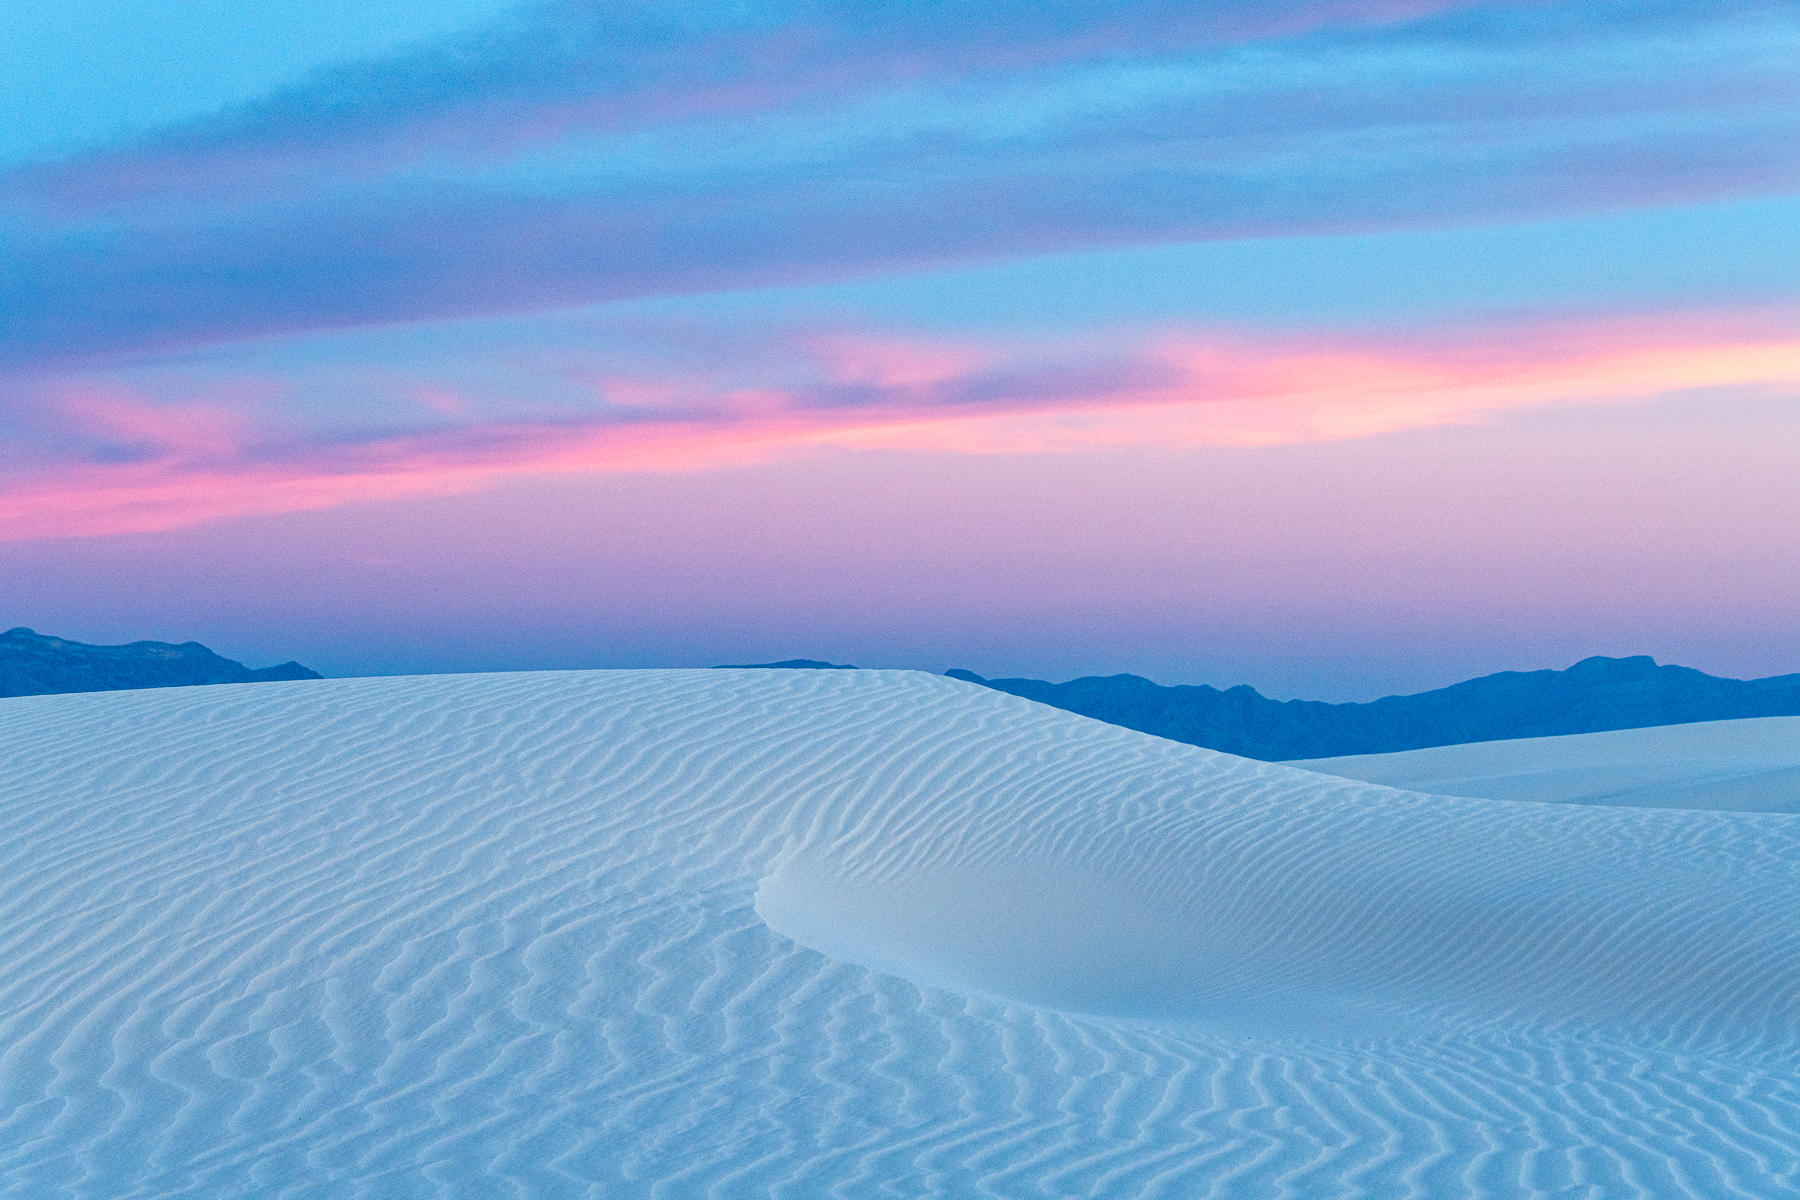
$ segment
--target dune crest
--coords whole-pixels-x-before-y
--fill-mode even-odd
[[[1800,814],[1800,717],[1765,717],[1561,736],[1465,744],[1387,754],[1352,756],[1289,763],[1319,772],[1433,794],[1464,797],[1615,806]]]

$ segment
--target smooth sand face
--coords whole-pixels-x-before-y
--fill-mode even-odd
[[[1568,736],[1478,743],[1397,753],[1299,761],[1287,764],[1333,775],[1438,795],[1542,802],[1724,811],[1800,813],[1800,716],[1699,723]]]
[[[0,1112],[0,1195],[413,1196],[512,1195],[1385,1196],[1776,1196],[1800,1167],[1800,819],[1774,814],[1511,803],[1417,795],[1172,744],[938,677],[898,672],[603,672],[333,681],[14,700],[0,705]]]

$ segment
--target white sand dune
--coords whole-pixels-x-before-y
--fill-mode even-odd
[[[10,1196],[1317,1197],[1783,1197],[1800,1190],[1800,817],[1427,797],[1221,755],[1101,724],[942,677],[890,672],[697,671],[576,673],[326,681],[15,699],[0,705],[0,1193]]]
[[[1437,795],[1542,802],[1759,812],[1800,813],[1800,717],[1776,717],[1699,723],[1566,736],[1473,743],[1396,753],[1301,761],[1288,764],[1343,777]]]

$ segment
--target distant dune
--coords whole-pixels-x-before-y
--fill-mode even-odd
[[[1738,720],[1432,748],[1399,753],[1302,761],[1289,764],[1354,779],[1442,795],[1542,802],[1800,813],[1800,717]]]
[[[1027,679],[987,679],[955,669],[949,675],[1104,721],[1182,742],[1269,761],[1383,753],[1470,742],[1537,737],[1740,718],[1800,715],[1800,674],[1745,681],[1720,678],[1641,656],[1629,658],[1591,657],[1563,671],[1502,672],[1428,692],[1361,703],[1271,700],[1250,687],[1161,686],[1134,675],[1083,678],[1059,684]]]
[[[1796,1194],[1800,1152],[1800,820],[1779,814],[1531,804],[1419,795],[1186,747],[926,673],[698,669],[391,678],[22,698],[0,704],[0,1114],[0,1193],[8,1196],[609,1197],[1773,1197]]]
[[[218,655],[195,641],[177,645],[145,640],[118,646],[97,646],[38,634],[28,628],[15,628],[0,634],[0,697],[229,683],[318,679],[319,674],[293,661],[267,668],[253,669]]]

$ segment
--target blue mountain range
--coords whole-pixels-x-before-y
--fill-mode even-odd
[[[0,697],[209,684],[308,679],[321,678],[317,673],[293,661],[255,670],[218,655],[196,641],[179,644],[145,641],[116,646],[92,645],[44,635],[22,627],[0,633]]]
[[[1360,703],[1272,700],[1246,684],[1222,690],[1209,686],[1163,686],[1132,674],[1081,678],[1061,683],[1019,678],[987,679],[966,670],[950,670],[951,676],[1096,719],[1174,740],[1253,758],[1275,761],[1389,752],[1482,741],[1560,735],[1739,718],[1800,715],[1800,673],[1745,681],[1716,677],[1690,668],[1659,664],[1649,656],[1588,658],[1565,670],[1509,671],[1481,677],[1436,690]]]

